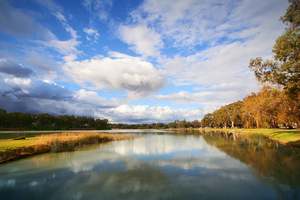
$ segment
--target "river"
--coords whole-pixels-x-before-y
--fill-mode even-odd
[[[1,199],[129,199],[173,199],[300,199],[300,150],[273,142],[260,135],[247,136],[229,133],[213,131],[185,131],[123,130],[109,132],[128,133],[138,135],[135,139],[107,143],[88,147],[75,152],[54,153],[44,154],[5,164],[0,165],[0,195]]]

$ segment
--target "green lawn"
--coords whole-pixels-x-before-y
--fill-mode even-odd
[[[273,140],[279,141],[279,142],[284,144],[289,145],[296,147],[300,147],[300,130],[298,129],[215,129],[211,128],[213,129],[199,129],[201,130],[205,130],[212,131],[210,130],[227,131],[233,131],[246,134],[262,134],[267,137]]]
[[[249,133],[262,134],[271,139],[276,140],[284,144],[300,147],[300,130],[298,129],[247,129],[243,130],[239,130],[239,132],[243,133]]]
[[[0,139],[0,153],[3,152],[14,150],[18,148],[26,147],[31,146],[38,144],[39,140],[38,138],[34,137],[29,137],[23,140],[4,139]]]

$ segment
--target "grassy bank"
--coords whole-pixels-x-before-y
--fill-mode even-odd
[[[267,137],[271,139],[279,142],[283,144],[292,146],[296,147],[300,147],[300,130],[298,129],[246,129],[244,130],[239,130],[239,132],[244,133],[258,134],[262,134]]]
[[[74,151],[78,148],[82,147],[86,145],[95,144],[118,140],[130,139],[134,137],[133,136],[122,134],[93,133],[87,132],[80,133],[64,132],[66,133],[51,134],[43,135],[35,137],[23,139],[16,140],[12,139],[0,139],[0,163],[2,163],[42,153],[53,152]]]
[[[283,144],[288,145],[295,147],[300,147],[300,130],[298,129],[199,129],[202,130],[210,130],[229,131],[234,131],[239,133],[248,134],[261,134],[271,139],[279,142]]]

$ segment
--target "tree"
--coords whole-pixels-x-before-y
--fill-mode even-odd
[[[262,57],[255,58],[250,60],[249,67],[254,73],[258,81],[263,84],[267,82],[277,85],[283,88],[286,95],[284,100],[288,103],[285,108],[285,112],[287,113],[285,119],[289,118],[290,123],[294,123],[298,129],[300,125],[300,112],[299,114],[300,106],[300,0],[289,0],[290,5],[286,12],[284,16],[280,18],[286,25],[286,30],[284,34],[277,39],[273,48],[272,52],[275,53],[274,60],[269,60],[263,61]]]
[[[9,127],[13,128],[24,129],[30,126],[32,123],[33,122],[32,115],[25,113],[18,112],[8,113],[8,123]]]
[[[295,29],[299,29],[300,21],[300,5],[299,0],[289,0],[289,4],[290,2],[291,4],[288,8],[285,15],[280,18],[281,20],[289,26],[291,26],[288,28]]]
[[[300,82],[299,78],[300,68],[300,36],[299,32],[300,16],[300,0],[289,0],[290,5],[286,12],[285,16],[281,17],[281,20],[287,25],[286,32],[281,36],[277,39],[272,52],[275,53],[274,60],[266,60],[264,63],[262,57],[255,58],[250,60],[249,68],[254,71],[255,75],[259,82],[263,83],[268,82],[282,86],[283,86],[287,94],[293,99],[297,99],[298,95],[300,91]]]
[[[168,123],[168,127],[171,128],[178,128],[178,126],[179,120],[176,120],[173,122]]]
[[[163,123],[157,123],[155,126],[155,128],[160,129],[164,129],[165,128],[165,124]]]
[[[96,121],[95,122],[98,130],[104,130],[108,128],[107,125],[108,127],[107,123],[108,125],[108,120],[106,119],[96,119]]]
[[[3,127],[7,127],[7,114],[6,110],[0,109],[0,128]]]
[[[55,117],[51,115],[48,114],[48,113],[44,113],[42,114],[38,114],[34,116],[34,121],[37,127],[42,128],[49,128],[51,126],[53,127],[55,124]]]
[[[178,128],[186,128],[187,127],[187,123],[185,119],[181,121],[179,121],[178,126]]]
[[[280,123],[283,124],[294,125],[299,126],[299,118],[300,120],[299,110],[295,110],[297,108],[290,99],[285,93],[285,92],[277,88],[273,88],[269,86],[264,86],[257,94],[253,93],[247,96],[244,100],[242,111],[242,117],[246,128],[254,127],[255,126],[259,128],[265,127],[269,127],[271,125],[276,125]],[[298,113],[298,115],[291,115],[291,113]]]
[[[214,126],[213,115],[210,113],[207,114],[206,113],[201,121],[201,126],[204,127],[212,127]]]
[[[229,118],[231,124],[231,128],[235,128],[235,125],[241,125],[241,110],[243,103],[241,101],[237,101],[237,102],[232,103],[226,106],[225,105],[225,110]]]
[[[196,128],[200,128],[201,126],[201,122],[197,121],[199,120],[195,120],[191,122],[193,127]]]
[[[232,103],[221,107],[221,108],[217,110],[212,113],[214,123],[216,127],[222,127],[227,128],[227,126],[231,126],[231,128],[234,128],[237,124],[237,126],[241,126],[242,125],[241,118],[241,112],[242,104],[244,104],[240,101],[239,101]]]
[[[218,128],[223,127],[227,128],[227,124],[231,123],[230,122],[230,119],[226,111],[225,110],[225,106],[223,106],[219,109],[215,110],[212,114],[214,122],[214,125]]]

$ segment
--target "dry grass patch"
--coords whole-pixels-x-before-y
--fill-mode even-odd
[[[83,132],[79,133],[71,132],[62,132],[64,133],[51,134],[47,134],[36,137],[31,139],[19,140],[14,140],[8,139],[2,140],[3,145],[0,149],[0,163],[6,162],[37,154],[48,152],[54,152],[75,151],[76,149],[87,145],[96,144],[112,141],[128,139],[134,138],[134,135],[116,134],[99,133]],[[1,145],[1,140],[0,144]]]
[[[95,144],[112,141],[119,140],[129,139],[133,138],[133,136],[117,134],[98,133],[84,132],[78,133],[66,132],[62,132],[64,133],[54,134],[43,135],[39,136],[40,144],[44,144],[50,147],[50,151],[53,152],[73,151],[77,148],[86,145]]]

